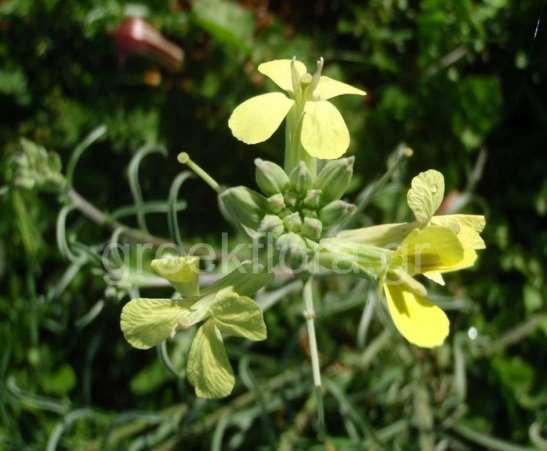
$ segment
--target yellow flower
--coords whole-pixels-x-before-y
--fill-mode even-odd
[[[429,170],[419,174],[413,178],[410,189],[407,194],[407,201],[416,218],[414,222],[404,223],[386,224],[344,231],[339,234],[340,238],[349,239],[364,244],[371,244],[377,246],[391,248],[398,246],[401,241],[408,233],[417,228],[433,225],[447,227],[455,233],[464,250],[464,257],[461,262],[461,268],[454,267],[449,270],[454,271],[468,266],[469,262],[474,262],[477,257],[476,250],[485,249],[485,244],[480,235],[485,226],[485,218],[481,215],[454,214],[448,215],[433,215],[442,203],[445,188],[443,175],[435,170]],[[430,271],[423,274],[438,284],[444,285],[442,273],[446,271]]]
[[[330,240],[340,240],[357,249],[369,246],[394,250],[389,259],[388,267],[383,276],[383,287],[389,312],[397,329],[409,341],[418,346],[430,348],[441,345],[449,334],[449,321],[444,312],[427,299],[425,288],[413,277],[420,274],[444,286],[442,274],[472,266],[477,258],[477,250],[484,249],[486,245],[480,235],[485,225],[485,216],[460,214],[444,215],[435,215],[444,197],[444,179],[440,171],[428,170],[414,177],[406,198],[416,220],[408,223],[387,224],[344,231]]]
[[[298,60],[280,59],[260,64],[257,70],[269,78],[287,93],[276,92],[259,95],[246,100],[235,109],[229,119],[228,125],[236,138],[248,144],[255,144],[267,140],[279,127],[281,123],[290,112],[294,112],[294,119],[301,127],[299,131],[301,146],[313,157],[324,159],[336,159],[345,153],[349,146],[350,139],[348,129],[338,109],[327,100],[340,95],[365,95],[365,92],[349,85],[321,75],[322,59],[318,62],[318,69],[313,76],[307,72],[306,66]]]
[[[391,257],[388,270],[385,277],[383,286],[389,312],[398,331],[410,342],[418,346],[429,348],[441,345],[449,334],[449,321],[445,313],[438,307],[428,300],[425,288],[412,277],[419,274],[440,273],[465,268],[473,265],[476,257],[470,259],[456,234],[448,227],[431,225],[421,229],[414,229],[403,241]]]

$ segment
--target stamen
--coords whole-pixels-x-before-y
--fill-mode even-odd
[[[221,188],[218,182],[190,158],[189,154],[185,152],[181,152],[178,156],[177,159],[180,163],[186,165],[198,176],[206,183],[215,191],[220,194]]]
[[[317,60],[316,65],[316,69],[313,75],[313,77],[309,88],[312,95],[317,86],[319,82],[324,64],[324,60],[322,56]]]

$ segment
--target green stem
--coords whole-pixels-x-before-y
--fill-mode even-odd
[[[303,293],[304,309],[303,313],[306,323],[309,345],[310,356],[312,367],[315,394],[316,398],[318,419],[318,430],[321,437],[326,435],[325,421],[323,401],[323,397],[320,365],[317,341],[315,327],[315,312],[313,300],[312,285],[312,277],[310,277],[304,287]]]
[[[304,105],[303,101],[295,100],[295,104],[287,116],[286,120],[285,137],[285,151],[284,168],[287,174],[290,174],[293,168],[297,166],[299,161],[303,161],[308,168],[312,177],[315,177],[317,170],[317,166],[316,159],[310,155],[308,153],[302,146],[300,137],[301,133],[302,121]]]

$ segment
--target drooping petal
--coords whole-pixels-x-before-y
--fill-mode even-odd
[[[337,108],[328,101],[309,101],[305,105],[301,137],[301,142],[305,150],[311,155],[317,158],[324,159],[335,159],[343,155],[349,147],[350,139],[349,132],[343,118]]]
[[[366,95],[366,92],[360,89],[354,87],[348,84],[338,81],[326,76],[321,76],[318,84],[313,94],[320,100],[327,100],[334,97],[342,95],[358,95],[362,96]]]
[[[190,383],[194,386],[197,396],[208,399],[225,397],[230,394],[235,384],[235,379],[233,373],[224,345],[221,335],[213,320],[208,320],[204,325],[199,328],[193,340],[188,357],[187,370],[187,376]]]
[[[449,333],[449,321],[445,313],[439,308],[433,304],[425,297],[414,294],[408,291],[403,290],[401,286],[396,286],[384,285],[384,289],[389,312],[398,331],[410,342],[418,346],[428,348],[439,346],[442,344]]]
[[[270,138],[280,125],[295,102],[281,93],[268,93],[262,95],[256,96],[249,99],[237,106],[230,116],[228,124],[233,136],[247,144],[254,144],[262,142]]]
[[[258,71],[265,75],[285,91],[293,92],[291,66],[292,59],[280,59],[263,63],[258,66]],[[306,66],[302,62],[295,60],[295,67],[300,77],[307,72]]]

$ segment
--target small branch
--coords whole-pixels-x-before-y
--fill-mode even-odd
[[[165,244],[172,244],[172,242],[165,238],[155,236],[137,229],[131,228],[115,220],[84,198],[76,191],[70,188],[67,192],[68,197],[72,202],[73,206],[81,212],[85,216],[95,223],[101,226],[107,227],[113,230],[120,229],[124,235],[133,241],[150,243],[157,246]]]

